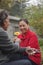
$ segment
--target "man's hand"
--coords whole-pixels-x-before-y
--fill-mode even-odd
[[[18,37],[14,37],[13,40],[13,42],[15,42],[17,38]]]
[[[21,40],[18,38],[16,37],[12,40],[15,42],[19,42],[20,44]]]

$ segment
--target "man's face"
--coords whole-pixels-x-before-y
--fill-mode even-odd
[[[4,29],[7,30],[7,29],[10,24],[9,17],[7,17],[4,21]]]

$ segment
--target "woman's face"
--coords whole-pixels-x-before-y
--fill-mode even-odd
[[[23,21],[20,21],[19,23],[19,27],[22,33],[26,33],[29,27],[28,24]]]

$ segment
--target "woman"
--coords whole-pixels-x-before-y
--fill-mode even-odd
[[[34,49],[40,50],[39,44],[38,41],[36,34],[29,29],[29,27],[28,23],[29,23],[26,19],[23,19],[19,20],[19,26],[21,33],[22,34],[18,35],[18,38],[22,41],[20,43],[20,47],[25,47],[30,46],[32,48],[36,48]],[[32,65],[40,65],[41,59],[41,53],[37,53],[37,52],[33,55],[29,55],[31,56],[27,55],[28,58],[26,59],[30,60]],[[26,53],[22,53],[25,55],[26,55]]]

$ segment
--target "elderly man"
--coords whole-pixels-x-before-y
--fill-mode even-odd
[[[2,11],[1,13],[0,11],[0,65],[31,65],[31,62],[25,59],[18,60],[14,61],[15,59],[16,57],[17,59],[16,55],[17,57],[16,53],[21,53],[26,52],[27,48],[21,48],[17,45],[12,42],[9,38],[8,34],[7,33],[7,29],[9,25],[9,20],[8,13],[6,11]]]

